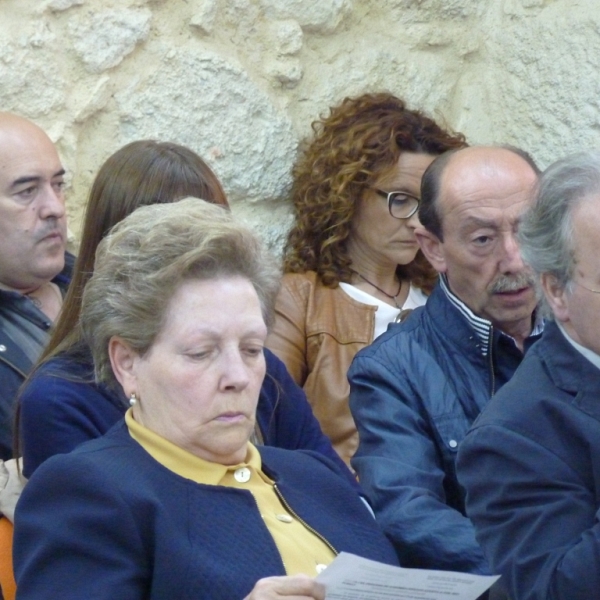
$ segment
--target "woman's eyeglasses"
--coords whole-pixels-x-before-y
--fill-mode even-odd
[[[376,188],[372,189],[379,195],[387,199],[388,209],[391,216],[398,219],[407,219],[413,216],[418,210],[420,203],[420,199],[406,192],[396,191],[386,192]]]

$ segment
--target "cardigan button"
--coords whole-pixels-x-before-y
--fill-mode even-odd
[[[293,522],[293,518],[290,516],[286,514],[277,514],[276,517],[277,520],[284,523],[291,523]]]
[[[456,440],[452,439],[450,441],[449,439],[448,445],[451,446],[449,447],[454,449],[458,446],[458,442]]]
[[[247,467],[243,467],[238,469],[234,472],[234,477],[237,482],[241,483],[245,483],[250,480],[251,476],[251,471]]]
[[[0,345],[0,352],[5,352],[7,349],[5,345],[1,344]]]

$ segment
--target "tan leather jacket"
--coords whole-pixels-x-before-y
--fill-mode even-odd
[[[323,431],[331,440],[334,448],[348,465],[358,446],[358,435],[348,406],[349,388],[347,373],[353,358],[358,351],[372,342],[374,333],[376,307],[363,304],[351,298],[340,288],[331,289],[322,285],[314,271],[301,274],[286,274],[277,300],[275,326],[267,341],[267,345],[286,365],[293,378],[304,390]]]

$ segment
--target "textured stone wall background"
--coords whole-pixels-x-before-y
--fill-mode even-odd
[[[286,194],[298,141],[309,133],[311,121],[345,96],[384,88],[406,98],[412,106],[423,108],[467,135],[471,143],[509,142],[526,148],[544,166],[568,152],[600,145],[600,4],[595,0],[0,0],[0,109],[18,112],[38,122],[56,142],[71,178],[68,198],[71,229],[77,237],[87,192],[97,168],[114,151],[127,142],[147,137],[175,141],[191,146],[209,162],[222,181],[237,214],[257,228],[271,245],[280,244],[290,220]]]

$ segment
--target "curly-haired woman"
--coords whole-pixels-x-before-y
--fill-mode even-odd
[[[295,222],[289,235],[284,258],[285,277],[277,303],[276,324],[267,344],[284,362],[294,378],[304,389],[323,430],[330,438],[337,452],[348,464],[358,445],[358,435],[348,406],[349,386],[345,375],[355,354],[387,329],[390,323],[398,320],[402,311],[423,305],[437,277],[419,250],[414,231],[419,224],[417,215],[421,178],[425,170],[438,154],[467,145],[464,136],[445,130],[420,111],[410,110],[402,100],[386,92],[345,99],[340,105],[331,109],[329,116],[313,123],[314,137],[305,148],[295,167],[292,194],[295,211]]]

